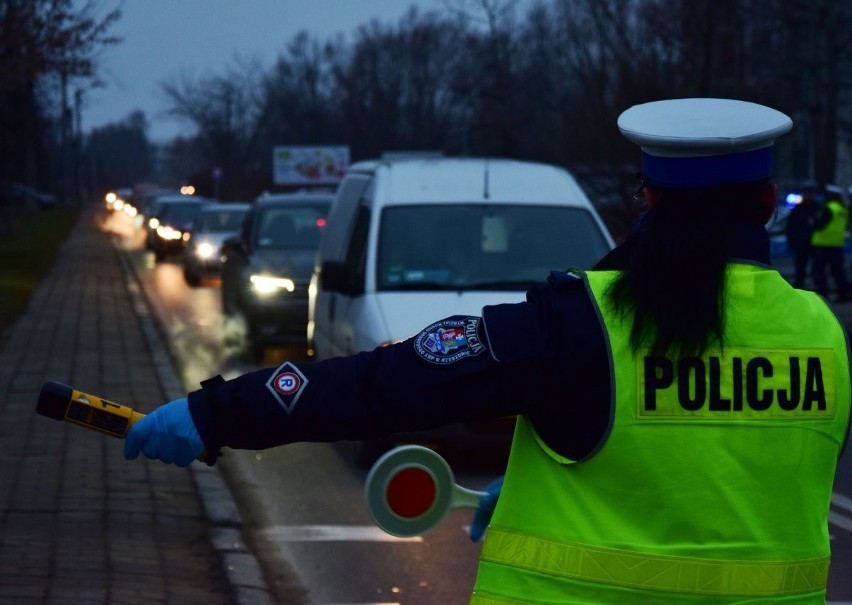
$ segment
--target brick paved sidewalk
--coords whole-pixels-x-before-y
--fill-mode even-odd
[[[3,604],[44,603],[86,604],[201,603],[208,604],[244,602],[228,578],[227,561],[211,542],[211,524],[191,471],[141,459],[125,462],[120,440],[35,414],[37,396],[43,381],[54,380],[146,412],[173,397],[175,385],[163,384],[163,354],[157,354],[138,317],[140,304],[108,235],[97,229],[95,210],[88,208],[64,245],[54,269],[39,287],[26,314],[0,337],[0,599]]]

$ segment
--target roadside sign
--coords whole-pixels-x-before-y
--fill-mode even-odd
[[[343,177],[349,165],[349,146],[280,146],[273,149],[273,182],[277,185],[299,186],[306,185],[337,185]]]

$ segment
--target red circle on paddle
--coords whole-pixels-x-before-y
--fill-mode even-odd
[[[408,467],[395,474],[389,481],[386,491],[387,504],[393,512],[401,517],[408,518],[415,518],[421,516],[429,510],[435,500],[436,492],[436,487],[434,479],[426,470],[416,467]]]

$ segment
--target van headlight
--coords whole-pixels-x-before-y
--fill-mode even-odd
[[[271,294],[280,290],[285,290],[292,293],[295,289],[295,285],[294,281],[288,278],[282,278],[265,275],[254,274],[250,276],[250,282],[254,291],[260,294]]]

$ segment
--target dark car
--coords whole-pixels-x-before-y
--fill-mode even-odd
[[[188,232],[198,212],[203,206],[214,201],[194,196],[163,196],[155,199],[150,206],[146,242],[147,248],[154,252],[156,261],[160,261],[170,256],[181,256],[184,248],[184,234]]]
[[[204,278],[220,278],[223,258],[222,251],[223,242],[239,233],[239,229],[250,205],[244,202],[209,203],[199,210],[188,232],[183,258],[184,276],[187,283],[191,286],[198,286]]]
[[[253,359],[261,360],[266,347],[279,344],[306,344],[308,308],[308,288],[321,235],[333,197],[331,193],[307,193],[264,195],[255,200],[243,221],[239,235],[226,241],[223,246],[222,292],[222,307],[226,316],[241,316],[245,320],[248,349]]]

